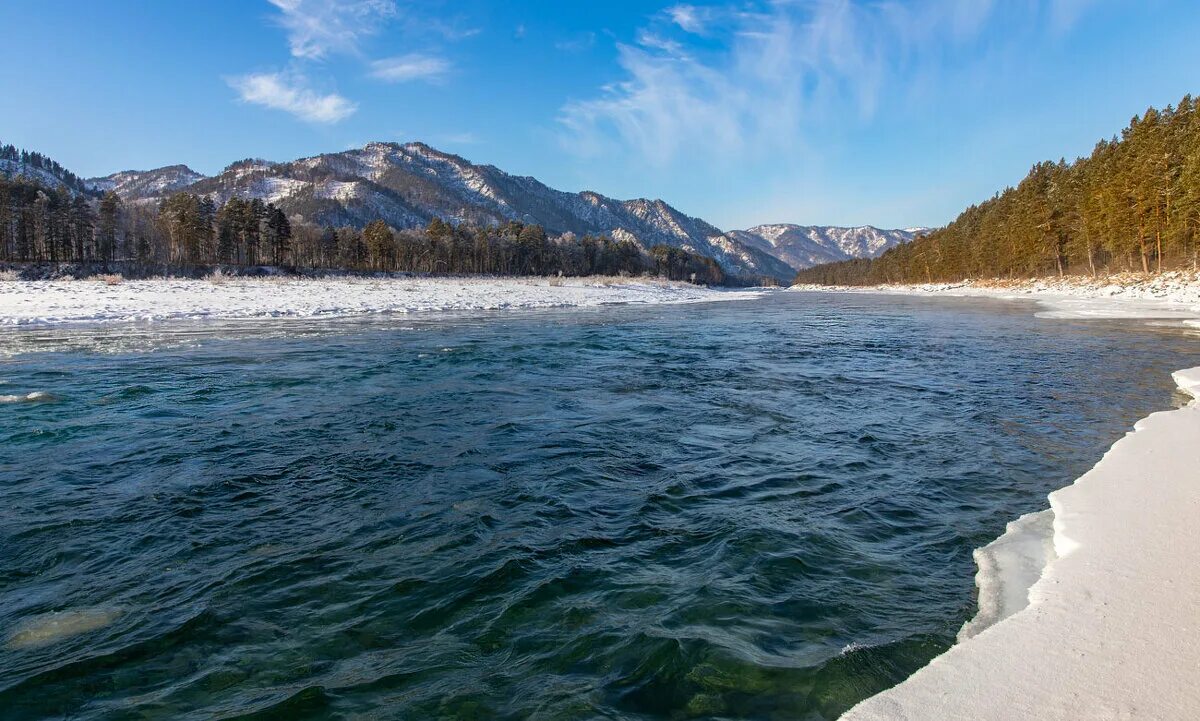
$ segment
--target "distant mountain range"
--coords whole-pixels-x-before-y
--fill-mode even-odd
[[[772,276],[788,282],[799,268],[856,257],[874,257],[890,247],[910,240],[922,229],[891,230],[784,225],[768,225],[726,233],[703,220],[686,215],[661,200],[617,200],[589,191],[570,193],[553,189],[532,177],[511,175],[493,166],[472,164],[463,158],[415,143],[370,143],[362,148],[284,162],[249,159],[233,163],[215,176],[206,176],[180,164],[146,171],[124,171],[82,182],[87,191],[97,194],[113,190],[129,203],[154,203],[178,190],[211,196],[220,204],[234,196],[263,199],[314,224],[363,226],[379,217],[397,228],[425,226],[434,216],[454,223],[497,224],[512,220],[540,224],[552,233],[601,234],[634,241],[646,248],[659,244],[684,248],[716,259],[728,271],[745,275]],[[0,171],[10,176],[23,170],[14,163],[0,164]],[[36,176],[43,182],[52,181],[50,169],[37,168]]]
[[[846,227],[826,226],[803,226],[791,224],[770,224],[739,231],[732,231],[727,234],[747,247],[754,248],[770,254],[798,270],[826,263],[843,261],[855,258],[875,258],[890,248],[910,241],[929,230],[928,228],[911,228],[899,230],[887,230],[869,226]]]

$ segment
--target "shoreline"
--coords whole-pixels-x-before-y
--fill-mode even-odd
[[[1200,366],[1174,372],[1176,386],[1192,400],[1184,407],[1151,414],[1115,443],[1094,467],[1070,485],[1048,494],[1049,508],[1012,520],[999,538],[975,551],[979,597],[977,614],[961,627],[955,645],[900,684],[862,701],[841,717],[849,721],[939,718],[1004,719],[1066,719],[1188,718],[1200,716],[1200,692],[1195,689],[1194,669],[1200,668],[1200,626],[1194,615],[1200,604],[1200,572],[1193,563],[1200,551],[1200,530],[1194,523],[1200,507]],[[796,292],[840,292],[1036,301],[1042,309],[1035,315],[1050,319],[1129,319],[1200,328],[1200,281],[1189,273],[1125,282],[1063,280],[850,288],[812,286],[792,287]]]
[[[1177,271],[1158,275],[1124,274],[1094,278],[1077,276],[1015,280],[971,280],[953,283],[893,284],[870,286],[841,286],[795,285],[788,289],[794,292],[862,293],[929,297],[962,297],[1036,301],[1044,307],[1036,316],[1046,318],[1077,319],[1113,319],[1178,321],[1185,326],[1200,327],[1200,274]]]
[[[615,304],[673,304],[746,299],[762,295],[763,289],[729,290],[647,278],[595,277],[572,278],[542,277],[480,277],[432,278],[254,278],[121,280],[109,283],[103,279],[34,281],[16,280],[0,282],[0,327],[52,327],[70,325],[107,325],[132,322],[293,318],[330,318],[376,314],[404,314],[444,311],[484,311],[513,309],[587,307]]]

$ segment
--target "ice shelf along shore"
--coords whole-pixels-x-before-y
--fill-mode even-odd
[[[1200,540],[1200,366],[1176,372],[1173,380],[1193,400],[1182,408],[1156,413],[1136,423],[1134,430],[1114,444],[1095,467],[1072,484],[1049,495],[1049,509],[1014,520],[999,539],[975,552],[980,611],[959,633],[958,643],[900,685],[861,702],[842,717],[846,720],[991,719],[1200,719]],[[1090,297],[1051,291],[1031,294],[1042,304],[1045,318],[1148,318],[1197,326],[1198,308],[1187,298],[1138,299]],[[1002,291],[964,293],[972,296],[1014,297]],[[939,293],[922,288],[913,294]]]
[[[955,646],[899,686],[863,701],[841,718],[853,721],[868,719],[1200,719],[1200,564],[1200,415],[1200,367],[1175,374],[1179,387],[1197,399],[1181,409],[1156,413],[1137,423],[1134,431],[1116,443],[1093,469],[1070,486],[1051,494],[1054,557],[1030,589],[1027,607]]]
[[[275,278],[259,279],[222,279],[218,282],[181,279],[139,280],[110,283],[98,280],[0,282],[0,325],[54,325],[66,323],[102,323],[188,319],[222,319],[292,317],[331,317],[371,313],[400,313],[558,307],[579,307],[632,303],[681,303],[739,299],[756,296],[758,291],[716,290],[684,283],[642,279],[596,278],[524,278],[458,277],[428,278]]]

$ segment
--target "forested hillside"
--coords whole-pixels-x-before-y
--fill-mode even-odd
[[[126,204],[157,204],[174,192],[184,191],[223,203],[235,197],[271,203],[294,221],[319,226],[364,228],[377,219],[398,230],[424,228],[434,217],[456,226],[480,227],[501,226],[511,221],[543,227],[549,235],[603,236],[632,241],[646,251],[657,245],[667,245],[714,258],[728,274],[789,279],[796,270],[772,255],[723,237],[720,230],[698,218],[690,217],[661,200],[617,200],[592,192],[573,193],[556,190],[531,177],[512,175],[490,165],[479,165],[416,141],[404,144],[373,142],[357,148],[284,162],[250,158],[233,163],[216,175],[208,178],[180,165],[146,171],[127,171],[89,181],[95,188],[115,191]]]
[[[1,144],[0,149],[0,177],[8,177],[23,176],[52,187],[63,185],[73,193],[88,194],[93,192],[83,180],[65,168],[56,161],[40,153],[16,148],[10,144]]]
[[[802,283],[863,285],[893,282],[928,282],[1000,277],[1008,278],[1129,271],[1155,272],[1177,268],[1197,268],[1200,227],[1200,109],[1190,95],[1173,108],[1147,110],[1115,138],[1098,143],[1091,155],[1069,164],[1063,161],[1038,163],[1019,185],[963,212],[954,222],[908,244],[892,248],[877,259],[828,264],[801,271],[795,280]]]
[[[425,228],[396,231],[379,219],[364,228],[321,226],[292,221],[274,204],[232,197],[220,206],[209,197],[183,192],[172,193],[156,204],[126,204],[111,190],[97,201],[62,184],[51,188],[23,174],[10,179],[0,178],[0,261],[43,262],[125,263],[134,268],[175,269],[212,265],[237,266],[268,265],[301,268],[521,275],[650,274],[708,284],[732,282],[713,259],[675,247],[659,245],[644,251],[631,241],[600,236],[548,235],[541,226],[514,221],[494,226],[451,225],[435,218]]]

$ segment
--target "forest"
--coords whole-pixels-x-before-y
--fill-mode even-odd
[[[894,247],[878,258],[829,264],[799,271],[796,283],[863,285],[886,283],[942,282],[984,278],[1023,278],[1053,275],[1094,275],[1131,271],[1146,273],[1197,268],[1200,236],[1200,108],[1190,95],[1174,107],[1148,110],[1114,138],[1097,143],[1091,155],[1068,164],[1064,161],[1038,163],[1020,184],[964,211],[956,220],[905,245]]]
[[[293,269],[324,269],[451,274],[528,275],[650,275],[711,285],[738,283],[748,279],[728,277],[713,259],[678,248],[659,245],[645,251],[634,242],[602,236],[550,235],[541,226],[513,221],[497,226],[454,225],[434,217],[425,228],[395,230],[379,219],[362,229],[323,227],[304,222],[261,200],[233,197],[218,206],[211,197],[184,192],[174,193],[156,204],[125,203],[112,191],[97,197],[72,176],[53,189],[23,174],[0,179],[0,261],[27,262],[123,264],[147,272],[161,273],[210,266],[245,268],[267,265]],[[0,152],[13,153],[27,164],[33,160],[63,177],[64,171],[47,159],[5,146]]]

